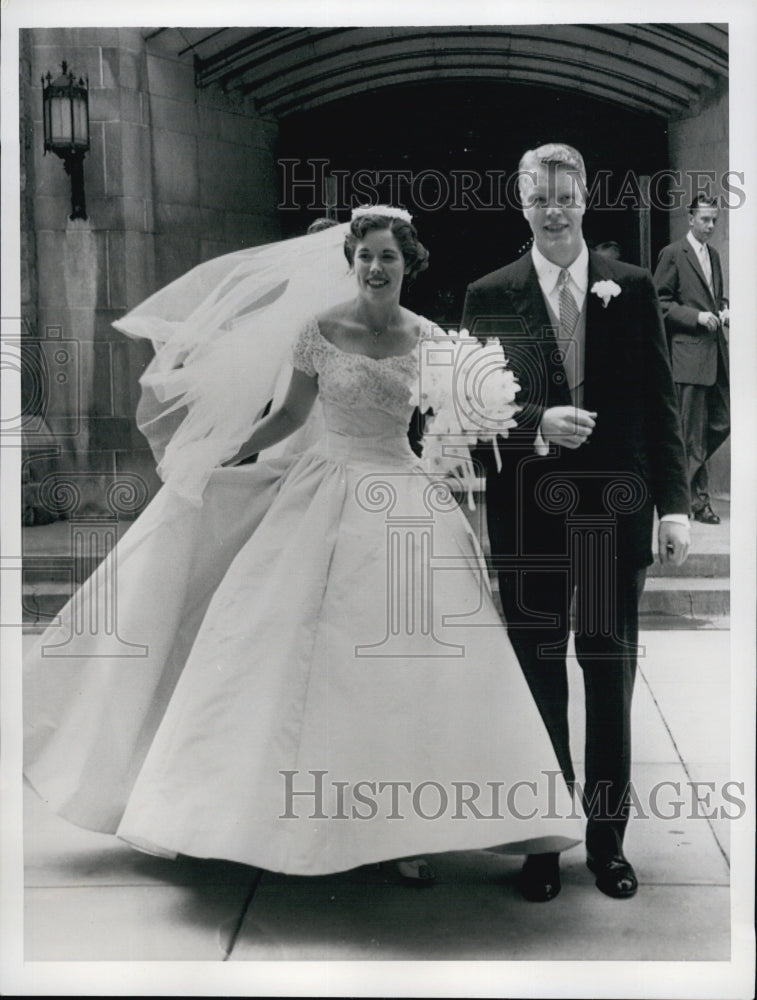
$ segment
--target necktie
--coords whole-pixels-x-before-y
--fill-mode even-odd
[[[569,286],[570,277],[568,269],[561,269],[558,281],[560,287],[559,296],[559,305],[560,339],[564,345],[564,365],[568,386],[570,390],[574,405],[581,406],[583,397],[583,380],[580,370],[581,366],[580,349],[574,337],[575,330],[579,319],[579,308]]]
[[[699,252],[700,260],[707,283],[711,292],[713,292],[712,270],[709,252],[706,245],[700,243],[700,250]]]
[[[577,304],[569,287],[570,276],[567,269],[562,269],[559,276],[560,291],[559,298],[560,323],[562,338],[567,339],[572,338],[579,316],[579,312]]]

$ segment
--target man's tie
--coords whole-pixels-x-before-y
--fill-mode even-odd
[[[579,316],[578,306],[569,287],[570,276],[568,269],[562,269],[559,276],[560,291],[559,296],[560,325],[562,338],[566,340],[572,338]]]
[[[579,367],[581,363],[579,345],[573,336],[579,319],[579,310],[575,299],[569,287],[570,277],[568,269],[562,269],[558,279],[559,289],[559,304],[560,340],[564,345],[564,364],[568,385],[575,405],[581,406],[583,395],[583,380]]]
[[[707,246],[704,244],[700,244],[700,249],[699,253],[700,261],[703,271],[705,277],[710,290],[714,294],[712,270],[711,262],[709,252]]]

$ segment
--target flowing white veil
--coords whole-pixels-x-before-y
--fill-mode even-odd
[[[290,349],[305,319],[354,295],[354,278],[342,251],[348,223],[308,235],[227,254],[198,266],[150,297],[112,325],[129,337],[150,339],[156,353],[140,380],[142,390],[136,419],[158,462],[158,472],[163,481],[196,505],[201,505],[203,489],[213,469],[234,456],[250,434],[254,423],[269,401],[281,401],[291,376]],[[323,419],[318,402],[304,428],[281,444],[265,452],[266,457],[303,450],[322,430]]]

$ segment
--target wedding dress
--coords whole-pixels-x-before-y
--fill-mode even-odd
[[[562,779],[551,744],[490,595],[486,568],[475,534],[446,482],[428,473],[407,444],[423,344],[435,334],[430,321],[410,353],[378,359],[343,351],[324,338],[315,319],[309,318],[288,350],[292,365],[317,377],[324,429],[303,451],[265,456],[254,465],[205,469],[200,480],[178,461],[177,488],[169,481],[33,647],[25,662],[25,775],[52,810],[80,826],[109,833],[150,854],[221,858],[292,874],[323,874],[391,858],[460,849],[555,850],[543,838],[562,837],[562,847],[582,839],[581,819]],[[82,607],[100,607],[110,587],[109,628],[76,628]],[[191,373],[191,351],[186,368],[166,366],[168,380]],[[214,462],[224,448],[210,441]]]

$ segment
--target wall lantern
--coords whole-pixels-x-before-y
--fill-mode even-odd
[[[42,78],[44,139],[44,152],[50,151],[64,160],[64,168],[71,178],[72,219],[86,219],[83,168],[84,155],[89,149],[88,78],[75,80],[74,74],[67,71],[67,63],[62,61],[62,75],[53,80],[50,72]]]

